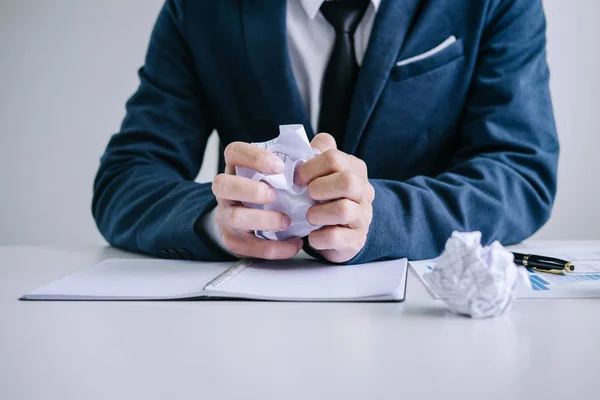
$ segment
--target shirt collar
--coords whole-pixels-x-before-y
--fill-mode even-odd
[[[315,18],[321,6],[326,0],[299,0],[307,15],[311,20]],[[378,9],[381,1],[382,0],[372,0],[370,1],[374,7],[376,13]]]

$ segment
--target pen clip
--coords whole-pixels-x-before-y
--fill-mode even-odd
[[[538,272],[549,273],[560,275],[566,275],[567,273],[568,272],[564,269],[543,269],[535,267],[529,267],[533,270]]]

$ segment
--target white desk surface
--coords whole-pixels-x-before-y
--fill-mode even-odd
[[[236,302],[18,302],[19,295],[105,258],[140,257],[107,247],[0,247],[0,399],[279,399],[600,399],[600,300],[518,300],[509,314],[495,319],[473,320],[447,313],[441,303],[432,299],[415,276],[409,275],[406,303],[344,304]],[[600,248],[599,242],[575,242],[582,246]]]

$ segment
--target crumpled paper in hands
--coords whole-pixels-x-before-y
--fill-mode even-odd
[[[254,145],[265,149],[276,155],[284,161],[285,171],[281,174],[266,175],[257,171],[242,167],[236,167],[236,175],[267,183],[277,190],[277,198],[273,203],[264,205],[243,202],[244,206],[258,209],[278,211],[288,215],[291,219],[291,225],[287,230],[279,232],[263,231],[255,231],[256,236],[265,239],[282,241],[297,237],[303,237],[322,226],[313,226],[307,221],[306,214],[309,208],[318,203],[311,199],[308,193],[308,186],[299,186],[294,183],[294,175],[295,169],[316,155],[310,145],[303,125],[283,125],[279,126],[280,134],[276,139],[261,143],[251,143]]]
[[[466,233],[454,232],[445,245],[445,250],[439,258],[433,270],[423,276],[434,291],[443,299],[450,310],[455,313],[467,315],[473,318],[486,318],[500,315],[508,311],[516,295],[517,281],[522,280],[526,285],[530,285],[525,268],[516,266],[513,261],[513,254],[508,251],[497,241],[486,247],[481,246],[481,232],[472,232]]]

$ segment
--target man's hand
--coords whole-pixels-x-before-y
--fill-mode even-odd
[[[225,173],[215,177],[212,188],[218,203],[216,217],[224,244],[235,256],[269,259],[285,259],[293,257],[302,247],[302,239],[294,239],[287,241],[270,241],[258,238],[251,232],[255,230],[282,231],[288,228],[291,222],[290,217],[279,212],[247,208],[240,204],[241,201],[259,204],[269,204],[277,198],[277,191],[265,183],[253,181],[249,179],[235,175],[235,166],[250,168],[267,174],[284,173],[284,163],[279,158],[268,151],[246,143],[234,142],[227,146],[224,153],[226,164]]]
[[[303,164],[296,172],[296,183],[302,185],[308,185],[309,195],[313,200],[330,202],[311,207],[307,213],[307,220],[314,225],[324,225],[324,227],[311,233],[308,238],[310,245],[327,259],[333,262],[345,262],[357,255],[364,246],[372,218],[372,204],[375,194],[374,189],[369,182],[366,165],[362,160],[337,150],[335,140],[330,134],[320,133],[311,141],[311,146],[321,151],[319,155]]]

